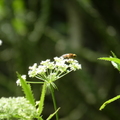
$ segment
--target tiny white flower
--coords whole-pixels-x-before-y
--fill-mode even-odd
[[[37,67],[37,63],[34,63],[34,65],[29,67],[30,70],[28,72],[29,77],[33,77],[37,74],[36,71]]]
[[[20,80],[19,78],[16,82],[17,86],[21,86]],[[22,75],[21,77],[25,80],[26,80],[26,75]]]
[[[65,72],[69,66],[66,64],[60,64],[62,65],[58,67],[58,70],[62,72]]]
[[[16,82],[17,86],[21,86],[19,78]]]
[[[54,57],[55,62],[56,61],[59,61],[61,59],[58,57]]]
[[[35,70],[37,66],[37,63],[34,63],[34,65],[29,67],[29,69],[33,70],[34,69]]]
[[[76,71],[74,70],[81,69],[81,65],[76,63],[73,63],[69,65],[71,70]]]
[[[65,61],[58,61],[60,62],[56,62],[55,65],[57,67],[64,66],[65,65]]]
[[[47,68],[52,69],[54,69],[55,65],[54,66],[54,62],[50,62],[47,64]]]
[[[46,72],[46,66],[39,65],[37,69],[36,67],[36,74],[41,74]]]
[[[50,61],[50,59],[45,60],[47,61],[43,61],[39,64],[43,65],[47,65]]]
[[[2,40],[0,40],[0,47],[2,44]]]

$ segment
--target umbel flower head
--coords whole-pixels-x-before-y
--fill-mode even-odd
[[[19,119],[20,120],[31,120],[33,118],[37,118],[38,116],[38,114],[35,107],[31,104],[30,103],[26,98],[22,97],[18,97],[14,98],[16,97],[12,97],[6,98],[2,97],[0,100],[0,120],[17,120]],[[15,118],[19,118],[17,119],[15,119]],[[13,118],[14,118],[14,119],[11,119]]]
[[[50,61],[50,59],[48,59],[45,61],[41,61],[39,65],[36,64],[38,63],[34,63],[34,65],[29,67],[29,69],[28,73],[29,77],[35,77],[41,80],[50,84],[54,81],[55,81],[67,74],[71,72],[71,71],[75,71],[79,69],[81,69],[81,64],[79,64],[77,60],[73,59],[65,59],[62,57],[56,57],[55,56],[54,61]]]

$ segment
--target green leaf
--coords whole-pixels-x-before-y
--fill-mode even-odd
[[[120,95],[119,95],[115,97],[111,99],[110,99],[103,103],[99,109],[100,110],[104,109],[105,106],[110,103],[116,101],[114,100],[120,99]]]
[[[49,116],[46,120],[50,120],[58,111],[60,108],[58,108],[54,113]]]
[[[117,58],[115,54],[111,51],[112,54],[114,58]]]
[[[120,71],[120,64],[116,63],[112,61],[111,63],[112,63],[114,67]],[[117,58],[115,54],[111,51],[112,54],[114,58]]]
[[[27,84],[25,80],[23,79],[19,73],[17,73],[17,75],[20,80],[22,88],[27,100],[29,100],[30,103],[35,106],[35,102],[32,92],[30,84]]]
[[[42,93],[41,93],[39,105],[37,110],[39,115],[41,115],[41,114],[43,110],[44,102],[46,91],[46,83],[44,83],[42,89]]]
[[[108,61],[112,61],[116,63],[120,64],[120,59],[111,57],[101,57],[103,58],[99,58],[97,59]]]
[[[111,51],[111,52],[113,56],[112,58],[111,56],[109,57],[98,58],[101,60],[111,61],[112,65],[117,69],[118,69],[119,72],[120,70],[120,59],[117,58],[115,54]]]

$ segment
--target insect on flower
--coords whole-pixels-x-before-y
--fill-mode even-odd
[[[60,57],[63,57],[65,59],[70,59],[70,58],[74,59],[77,55],[72,53],[66,53],[68,54],[64,54]]]

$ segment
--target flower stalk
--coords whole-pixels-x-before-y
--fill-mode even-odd
[[[52,97],[54,108],[55,112],[57,109],[57,107],[55,98],[54,94],[54,90],[52,86],[50,86],[50,89]],[[59,120],[58,113],[56,113],[56,120]]]

